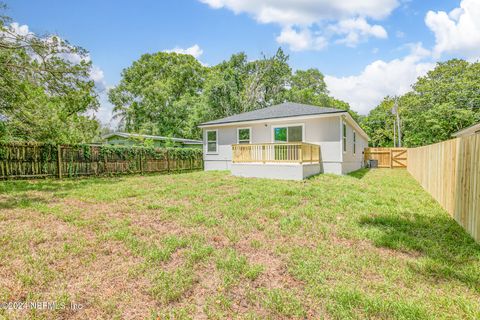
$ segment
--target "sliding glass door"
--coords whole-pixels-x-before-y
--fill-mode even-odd
[[[299,155],[300,155],[299,150],[302,146],[292,145],[280,145],[283,143],[303,142],[303,126],[299,125],[294,125],[292,126],[281,126],[273,128],[274,142],[280,144],[274,145],[273,152],[273,158],[277,161],[283,161],[295,159],[298,159]]]
[[[274,141],[275,143],[290,142],[302,142],[303,140],[303,126],[287,126],[283,127],[274,127],[273,131],[274,135]]]

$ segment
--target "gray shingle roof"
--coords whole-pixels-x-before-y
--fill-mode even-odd
[[[235,115],[203,123],[199,126],[207,125],[231,123],[247,121],[262,120],[267,119],[280,118],[302,116],[347,112],[345,110],[301,104],[297,103],[286,102],[281,104],[276,105],[256,110]]]

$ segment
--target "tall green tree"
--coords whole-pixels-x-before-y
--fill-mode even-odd
[[[109,92],[109,99],[115,106],[116,116],[121,117],[126,131],[192,138],[199,138],[202,132],[197,127],[199,123],[261,108],[287,101],[337,108],[348,111],[357,119],[357,114],[351,110],[349,104],[329,97],[323,74],[316,69],[298,70],[293,75],[288,62],[288,56],[280,49],[272,56],[264,56],[260,59],[249,61],[245,53],[234,54],[229,59],[210,67],[204,67],[193,57],[189,55],[162,52],[144,55],[130,67],[124,70],[120,84]]]
[[[206,71],[204,67],[191,55],[173,53],[159,52],[154,54],[146,54],[122,72],[122,79],[118,85],[109,91],[109,100],[114,106],[114,111],[117,117],[120,117],[127,131],[142,132],[167,136],[181,135],[188,124],[189,115],[193,112],[194,105],[188,104],[201,93]]]
[[[418,78],[411,91],[400,97],[398,101],[403,141],[403,146],[412,147],[430,144],[449,139],[454,132],[480,121],[480,63],[476,62],[472,63],[459,59],[454,59],[444,62],[438,63],[435,69],[429,72],[425,76]],[[363,119],[363,124],[370,136],[372,144],[378,146],[393,146],[393,126],[394,116],[389,112],[393,105],[393,100],[387,96],[382,103],[370,112],[368,116]]]
[[[32,33],[21,33],[12,27],[10,18],[3,15],[0,19],[0,108],[2,140],[28,140],[67,143],[88,142],[97,134],[98,122],[85,114],[98,108],[98,101],[94,83],[89,77],[91,66],[87,51],[55,36],[38,36]]]
[[[364,129],[370,138],[370,145],[374,147],[394,147],[394,121],[395,117],[392,113],[392,109],[394,105],[394,98],[387,96],[377,107],[370,112],[368,116],[362,119],[361,124]]]
[[[289,88],[285,94],[286,100],[293,102],[339,109],[347,111],[351,114],[354,119],[359,120],[359,116],[355,111],[351,110],[350,105],[347,103],[329,96],[329,92],[326,84],[324,80],[324,76],[317,68],[312,68],[305,70],[297,70],[291,77],[289,83]]]
[[[275,54],[271,57],[264,56],[262,59],[253,61],[247,64],[248,71],[243,98],[245,111],[255,110],[279,103],[285,101],[285,94],[287,91],[287,86],[291,76],[291,69],[287,62],[289,58],[280,47]]]
[[[243,112],[249,108],[243,98],[246,87],[246,83],[249,76],[249,64],[245,53],[239,53],[233,55],[227,60],[209,69],[205,82],[202,94],[202,101],[204,109],[204,114],[202,120],[219,118]]]
[[[436,68],[420,78],[413,86],[413,91],[403,96],[399,104],[402,108],[405,136],[404,141],[407,146],[416,146],[438,142],[451,138],[451,134],[480,120],[480,63],[470,63],[464,60],[453,59],[448,61],[437,64]]]

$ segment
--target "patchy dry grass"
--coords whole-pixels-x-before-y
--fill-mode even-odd
[[[224,172],[201,172],[164,176],[146,176],[56,181],[12,181],[0,183],[0,302],[27,301],[46,301],[68,306],[55,310],[0,310],[0,317],[16,319],[70,318],[77,319],[145,318],[180,319],[200,318],[221,319],[226,318],[425,319],[480,319],[480,248],[404,170],[358,171],[350,176],[321,175],[302,182],[294,182],[236,178]],[[83,305],[82,310],[70,310],[70,303]]]

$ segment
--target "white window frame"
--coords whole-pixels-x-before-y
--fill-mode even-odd
[[[357,131],[353,130],[353,154],[356,155],[356,132]]]
[[[240,138],[239,134],[240,130],[244,130],[248,129],[249,131],[249,137],[248,144],[251,144],[252,138],[252,128],[250,127],[241,127],[237,128],[237,144],[240,144]],[[242,140],[245,141],[247,140]]]
[[[346,153],[347,149],[347,125],[345,121],[342,121],[342,145],[343,143],[342,149],[343,153]]]
[[[287,142],[289,141],[283,142],[275,142],[275,129],[278,128],[282,128],[286,127],[287,129],[287,141],[288,139],[288,127],[294,127],[301,126],[302,128],[302,141],[300,142],[305,142],[305,124],[303,123],[292,123],[294,124],[290,124],[276,125],[271,127],[271,142],[274,143],[295,143],[293,142]]]
[[[218,138],[219,140],[218,133],[218,129],[211,129],[209,130],[205,130],[205,142],[206,140],[205,146],[206,150],[205,151],[206,154],[218,154]],[[209,145],[208,137],[208,133],[211,132],[216,132],[216,146],[215,151],[208,151],[208,143]]]

